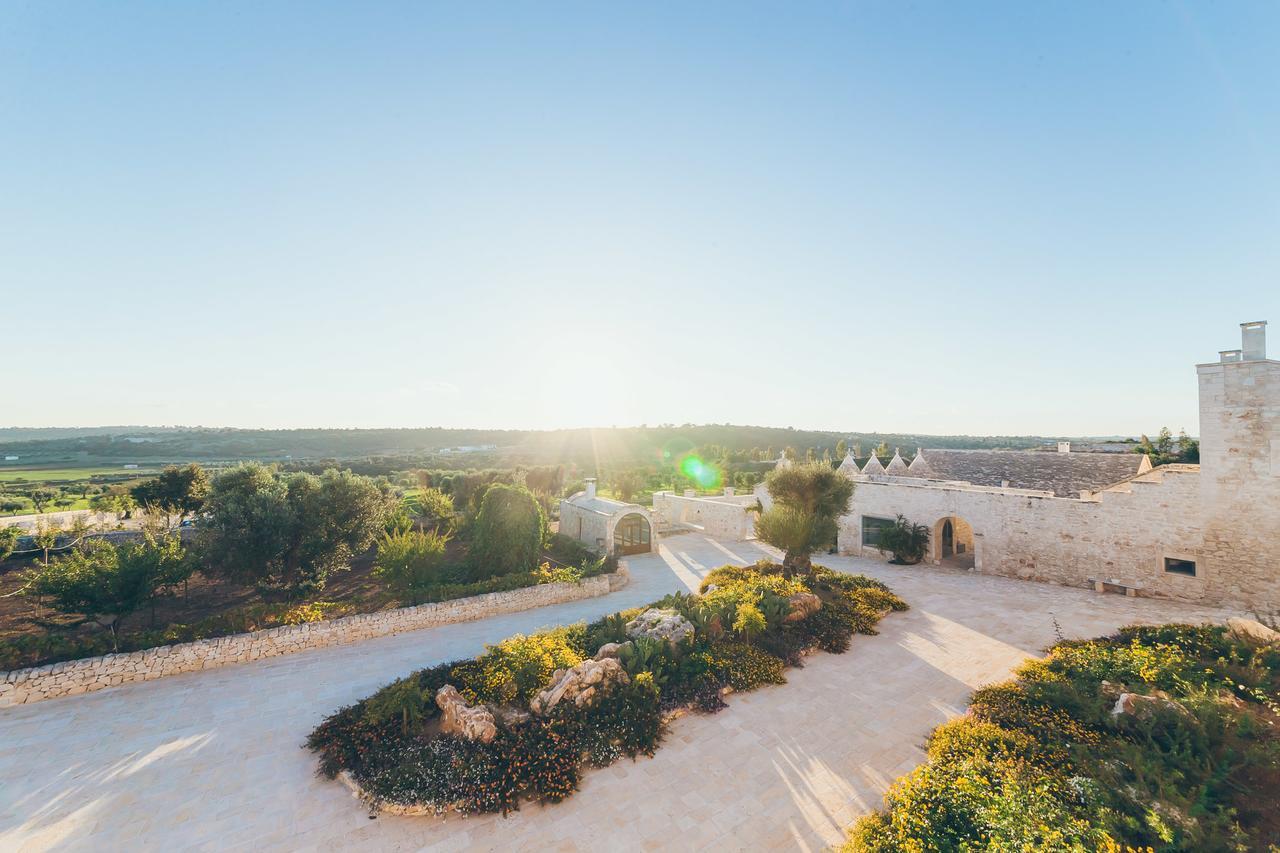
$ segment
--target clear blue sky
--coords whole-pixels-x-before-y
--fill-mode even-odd
[[[708,422],[935,433],[1110,434],[1196,426],[1195,364],[1238,344],[1238,322],[1268,318],[1280,354],[1280,3],[1120,3],[601,4],[68,3],[0,1],[0,289],[7,367],[0,425],[189,424],[247,426],[414,426],[543,427]]]

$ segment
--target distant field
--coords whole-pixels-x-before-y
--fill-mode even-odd
[[[122,465],[108,466],[95,466],[76,468],[46,468],[10,466],[0,465],[0,482],[12,482],[23,480],[30,482],[62,482],[83,480],[95,476],[105,475],[128,476],[139,476],[157,473],[160,469],[156,467],[140,467],[136,469],[125,469]]]

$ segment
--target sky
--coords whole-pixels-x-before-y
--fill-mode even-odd
[[[0,0],[0,307],[8,356],[0,426],[177,425],[261,427],[557,427],[727,423],[933,434],[1106,435],[1198,428],[1194,366],[1239,345],[1239,322],[1272,319],[1273,354],[1280,345],[1280,3],[811,3],[103,3]]]

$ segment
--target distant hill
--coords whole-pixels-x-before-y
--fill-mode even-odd
[[[218,429],[174,427],[16,428],[0,429],[0,455],[19,455],[19,464],[209,461],[256,459],[268,461],[330,459],[339,461],[371,457],[404,457],[408,465],[424,457],[453,456],[459,462],[468,457],[489,465],[566,463],[615,465],[654,462],[698,448],[721,448],[734,453],[767,452],[774,457],[787,447],[795,447],[802,457],[808,448],[832,451],[841,439],[861,446],[864,455],[882,442],[909,454],[918,446],[985,449],[1038,447],[1059,437],[1021,436],[961,436],[840,432],[722,424],[537,431],[427,428],[419,429],[308,429],[286,430]]]

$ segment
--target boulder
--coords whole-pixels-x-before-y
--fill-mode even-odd
[[[1127,692],[1123,692],[1119,696],[1111,712],[1112,716],[1129,715],[1142,719],[1148,718],[1154,710],[1160,708],[1169,709],[1183,715],[1189,715],[1188,711],[1180,704],[1162,695],[1146,695]]]
[[[632,645],[629,641],[621,643],[607,643],[601,646],[593,658],[598,661],[608,658],[620,659],[623,649],[628,648]]]
[[[784,621],[789,623],[800,621],[817,612],[821,609],[822,605],[821,599],[815,594],[810,592],[802,592],[788,597],[789,611]]]
[[[675,645],[687,637],[693,636],[695,629],[691,623],[675,610],[654,608],[646,611],[633,620],[627,623],[625,629],[627,636],[633,639],[640,637],[665,640]]]
[[[586,660],[567,670],[556,670],[548,687],[537,694],[530,703],[531,710],[538,715],[545,714],[562,701],[571,701],[579,707],[589,704],[596,696],[616,683],[626,684],[630,679],[617,658],[606,657],[599,660]]]
[[[1228,631],[1233,638],[1250,645],[1259,646],[1269,645],[1280,641],[1280,633],[1256,620],[1234,617],[1227,620]]]
[[[437,691],[435,700],[442,712],[441,732],[458,736],[468,740],[476,740],[487,743],[492,741],[496,735],[496,725],[493,713],[483,706],[470,707],[453,686],[446,684]]]

